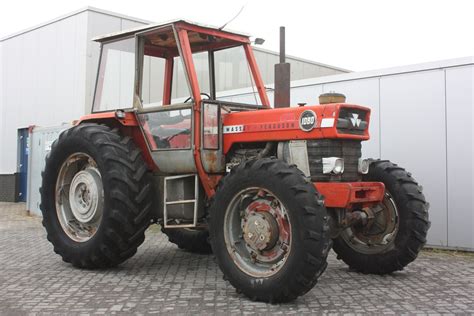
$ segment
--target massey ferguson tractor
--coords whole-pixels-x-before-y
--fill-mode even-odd
[[[369,139],[370,108],[329,99],[321,104],[272,109],[253,53],[249,36],[180,20],[164,24],[152,25],[95,38],[102,45],[91,114],[80,118],[55,141],[47,158],[41,188],[41,207],[48,239],[62,259],[76,267],[89,269],[115,266],[133,256],[144,239],[146,230],[152,222],[159,224],[170,241],[191,252],[213,253],[224,276],[237,290],[253,300],[275,303],[293,300],[311,290],[327,266],[327,256],[331,248],[352,269],[363,273],[386,274],[400,270],[415,259],[425,243],[429,225],[428,206],[421,188],[409,172],[392,162],[361,158],[361,142]],[[245,86],[253,88],[252,97],[234,102],[227,92]]]

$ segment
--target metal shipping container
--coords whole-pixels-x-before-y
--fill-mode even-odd
[[[29,147],[30,149],[27,188],[27,209],[31,214],[41,216],[40,204],[41,200],[39,190],[40,189],[42,180],[41,173],[44,169],[46,157],[50,151],[53,143],[62,131],[70,127],[69,123],[64,125],[52,127],[36,127],[32,129],[29,140],[30,142]]]

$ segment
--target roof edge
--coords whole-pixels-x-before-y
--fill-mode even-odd
[[[102,42],[126,36],[140,32],[145,31],[151,30],[157,28],[163,27],[178,23],[181,23],[199,27],[213,30],[217,30],[224,33],[236,35],[249,38],[252,36],[242,32],[235,31],[228,29],[220,29],[216,26],[204,24],[201,23],[183,19],[174,19],[170,20],[161,22],[156,22],[149,24],[142,25],[127,29],[110,33],[97,36],[91,39],[93,40],[91,41]]]
[[[86,10],[93,12],[99,13],[111,16],[120,17],[118,18],[126,19],[131,21],[138,22],[145,24],[150,24],[155,23],[152,21],[134,17],[127,15],[111,11],[94,7],[90,6],[86,6]]]
[[[288,55],[287,53],[286,58],[296,59],[295,60],[319,66],[336,70],[347,73],[353,72],[354,71],[343,68],[319,62],[317,62],[307,59],[299,57],[292,55]],[[271,50],[259,47],[252,45],[254,46],[252,46],[255,51],[260,51],[266,53],[272,54],[278,56],[279,56],[279,53]]]
[[[147,24],[153,23],[153,22],[146,20],[125,15],[110,11],[97,8],[95,7],[87,6],[57,17],[45,22],[36,25],[5,36],[0,39],[0,43],[7,40],[21,35],[41,28],[55,23],[71,17],[88,11],[116,17],[136,22]]]
[[[327,83],[341,82],[362,79],[366,79],[384,77],[388,76],[427,71],[431,71],[450,68],[474,65],[474,56],[465,56],[467,57],[462,57],[425,62],[378,69],[362,71],[311,78],[295,80],[291,82],[291,87],[301,87]]]

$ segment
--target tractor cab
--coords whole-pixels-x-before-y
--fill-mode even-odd
[[[101,54],[92,112],[118,111],[118,113],[135,112],[152,159],[159,172],[166,174],[198,174],[202,178],[210,180],[203,183],[207,193],[213,192],[213,175],[225,172],[225,159],[223,154],[222,133],[222,117],[228,113],[269,108],[269,101],[250,44],[249,36],[181,21],[170,23],[145,27],[108,35],[94,39],[101,43]],[[223,92],[250,87],[254,92],[254,97],[248,104],[234,103],[221,97]]]

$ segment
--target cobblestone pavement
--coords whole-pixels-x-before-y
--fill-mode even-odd
[[[314,289],[290,304],[274,305],[252,302],[236,292],[233,287],[222,279],[222,274],[214,262],[212,256],[190,254],[169,243],[166,237],[155,228],[149,229],[146,240],[135,256],[117,268],[91,271],[76,269],[65,263],[54,253],[39,219],[26,216],[23,204],[0,203],[0,314],[112,314],[116,313],[129,314],[161,313],[176,314],[234,314],[271,313],[280,314],[329,313],[350,314],[356,313],[391,314],[434,314],[445,313],[474,314],[474,255],[464,255],[442,252],[423,252],[419,258],[402,272],[386,276],[372,276],[352,272],[331,253],[329,259],[329,266]]]

